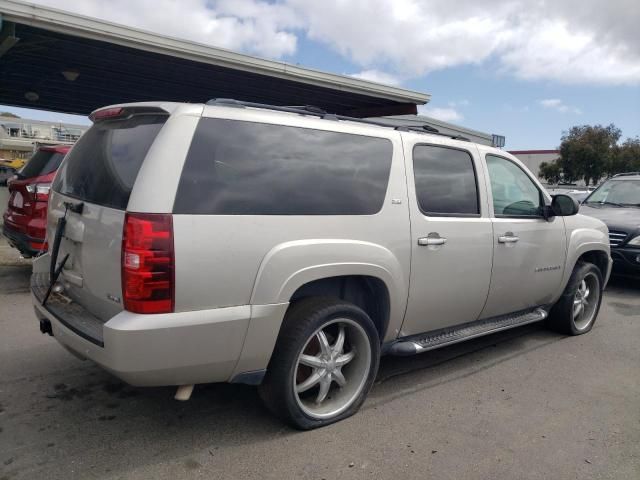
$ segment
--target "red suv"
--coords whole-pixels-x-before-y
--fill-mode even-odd
[[[8,182],[9,196],[8,207],[3,216],[3,233],[11,245],[19,250],[24,257],[32,257],[47,250],[47,244],[45,240],[47,209],[50,186],[63,159],[69,150],[70,146],[49,146],[40,148],[20,171],[14,179]]]

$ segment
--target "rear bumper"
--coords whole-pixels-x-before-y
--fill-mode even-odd
[[[613,273],[619,273],[635,275],[640,275],[640,248],[611,248],[611,256],[613,260]]]
[[[89,314],[83,315],[77,311],[83,307],[73,304],[67,310],[56,306],[58,300],[52,298],[44,308],[41,304],[42,288],[34,285],[32,278],[32,299],[38,320],[49,320],[54,338],[66,348],[81,357],[89,359],[131,385],[140,386],[182,385],[217,382],[260,380],[260,375],[250,375],[265,370],[270,358],[281,322],[288,304],[260,305],[248,305],[166,314],[144,315],[123,311],[104,323]]]
[[[44,243],[44,239],[32,237],[21,232],[15,230],[5,223],[2,229],[2,233],[7,239],[10,245],[19,250],[24,256],[29,257],[36,256],[41,253],[41,248]],[[40,248],[34,248],[34,245],[40,245]]]

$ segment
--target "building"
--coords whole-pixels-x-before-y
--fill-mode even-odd
[[[10,160],[18,158],[29,158],[39,145],[47,145],[72,144],[89,128],[88,126],[37,120],[0,116],[0,158]]]
[[[520,150],[518,151],[512,151],[508,152],[516,156],[521,161],[537,176],[539,176],[540,163],[544,162],[552,162],[556,160],[560,157],[560,150]]]
[[[388,116],[375,118],[376,121],[381,121],[392,126],[422,127],[426,126],[437,129],[438,132],[453,136],[460,136],[477,143],[492,146],[500,146],[494,144],[495,135],[463,127],[422,115],[399,115],[397,116]]]

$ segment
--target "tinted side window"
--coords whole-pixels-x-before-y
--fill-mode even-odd
[[[126,208],[137,174],[150,147],[168,117],[164,115],[135,115],[125,120],[113,120],[96,123],[80,138],[74,147],[68,154],[57,175],[53,187],[55,191],[95,204],[121,209]]]
[[[174,213],[236,215],[357,215],[374,214],[382,208],[388,182],[392,156],[392,145],[390,141],[378,138],[301,128],[222,119],[202,118],[196,130],[180,180],[174,207]]]
[[[466,151],[437,146],[415,145],[413,152],[414,171],[417,199],[422,212],[428,215],[479,215],[479,210],[476,177],[471,155]]]
[[[541,193],[528,175],[514,163],[506,159],[492,155],[487,155],[486,159],[490,180],[493,198],[494,214],[498,216],[540,216],[542,202]]]

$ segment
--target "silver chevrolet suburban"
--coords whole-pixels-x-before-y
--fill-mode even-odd
[[[94,123],[68,154],[52,185],[48,217],[48,253],[35,260],[31,286],[39,326],[77,356],[90,359],[129,384],[140,386],[177,385],[176,398],[188,399],[195,383],[234,382],[256,385],[268,408],[297,428],[308,429],[338,421],[357,412],[373,383],[381,355],[413,355],[497,331],[544,320],[550,327],[570,335],[586,334],[594,324],[611,267],[608,231],[601,221],[578,214],[577,202],[564,195],[550,197],[532,174],[512,154],[430,131],[379,125],[374,122],[328,114],[311,107],[278,107],[228,100],[217,100],[204,104],[142,103],[109,106],[90,115]]]

